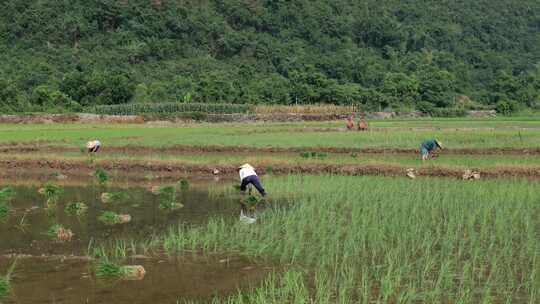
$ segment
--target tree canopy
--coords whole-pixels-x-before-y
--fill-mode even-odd
[[[443,108],[495,106],[506,111],[522,107],[540,108],[540,1],[534,0],[406,0],[68,0],[4,0],[0,17],[0,112],[77,110],[89,105],[147,102],[172,102],[189,100],[205,103],[257,103],[276,104],[305,103],[362,104],[367,109],[420,109],[427,112]]]

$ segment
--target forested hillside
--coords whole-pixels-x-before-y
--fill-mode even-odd
[[[479,108],[492,105],[509,112],[519,108],[540,107],[540,0],[226,0],[3,0],[0,11],[0,110],[4,112],[78,110],[87,105],[138,102],[160,102],[183,101],[220,103],[330,103],[341,104],[362,103],[366,109],[419,109],[428,113],[442,109]]]

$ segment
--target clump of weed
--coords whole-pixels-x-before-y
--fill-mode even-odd
[[[314,151],[308,151],[304,152],[301,152],[300,155],[303,158],[315,158],[322,159],[327,157],[327,154],[325,153]]]
[[[109,177],[107,173],[103,168],[99,167],[97,167],[94,173],[95,178],[97,179],[100,185],[104,185],[105,184],[109,181]]]
[[[273,174],[273,167],[271,166],[267,166],[265,170],[265,173],[268,174]]]
[[[83,215],[87,211],[88,207],[87,205],[81,202],[73,202],[68,204],[67,204],[65,208],[65,212],[69,214],[79,216]]]
[[[350,157],[353,158],[357,158],[358,156],[358,154],[353,152],[353,153],[350,154]]]
[[[110,211],[105,211],[102,215],[98,217],[98,220],[105,224],[106,225],[111,225],[122,224],[127,223],[131,221],[131,216],[128,214],[118,214],[114,212]]]
[[[63,192],[63,189],[59,186],[52,183],[47,183],[43,186],[45,187],[40,188],[38,192],[43,195],[44,195],[46,199],[46,203],[47,207],[51,207],[55,205],[57,203],[60,196]]]
[[[108,192],[102,193],[101,197],[101,201],[104,203],[116,203],[122,200],[124,200],[128,198],[128,194],[127,193],[122,191],[117,191],[119,192]]]

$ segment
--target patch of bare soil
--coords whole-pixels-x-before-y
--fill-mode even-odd
[[[102,152],[134,154],[163,153],[270,153],[297,153],[311,151],[330,153],[347,153],[370,154],[419,154],[418,149],[373,148],[326,147],[264,147],[242,146],[230,146],[208,145],[203,146],[185,145],[171,145],[158,147],[154,147],[137,145],[126,145],[122,146],[106,146],[102,148]],[[532,148],[495,148],[473,149],[469,148],[445,149],[439,153],[451,155],[540,155],[540,147],[534,147]],[[70,147],[54,146],[49,143],[37,144],[36,143],[24,144],[0,144],[0,152],[6,153],[52,152],[56,153],[80,151],[80,148]]]
[[[215,166],[207,164],[186,164],[178,162],[152,161],[154,162],[140,161],[112,160],[102,161],[92,164],[82,161],[54,160],[1,160],[0,165],[1,177],[7,178],[12,174],[19,177],[26,172],[53,171],[59,171],[68,176],[88,176],[98,165],[107,170],[113,171],[128,178],[132,177],[137,180],[143,180],[152,174],[170,177],[186,174],[195,174],[209,176],[214,176],[214,171],[219,170],[219,176],[232,176],[237,174],[236,164]],[[406,176],[407,167],[403,166],[381,165],[348,165],[326,164],[287,165],[276,163],[253,163],[262,174],[266,168],[272,168],[273,174],[305,173],[310,174],[328,173],[350,175]],[[515,177],[540,178],[540,168],[512,167],[493,167],[475,170],[484,178]],[[462,178],[463,170],[457,168],[435,167],[416,168],[417,176],[446,177]]]

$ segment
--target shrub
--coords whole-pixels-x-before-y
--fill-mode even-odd
[[[498,101],[495,108],[497,112],[503,115],[509,115],[518,111],[519,107],[517,103],[517,102],[510,100],[503,99],[503,100]]]

